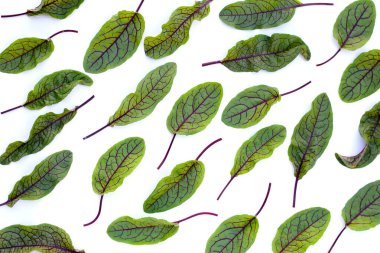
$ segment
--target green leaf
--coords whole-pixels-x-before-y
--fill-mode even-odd
[[[60,19],[64,19],[68,16],[83,3],[84,0],[42,0],[41,4],[37,7],[33,9],[31,9],[27,11],[27,15],[32,16],[38,15],[41,14],[45,14],[49,15],[54,18]]]
[[[127,11],[120,11],[104,24],[91,42],[84,57],[83,66],[86,72],[97,74],[119,66],[129,59],[136,51],[139,45],[143,35],[145,27],[145,22],[143,16],[137,12]]]
[[[323,235],[329,224],[330,220],[330,212],[326,209],[318,207],[310,208],[299,212],[295,214],[285,221],[278,229],[275,237],[272,244],[272,249],[274,253],[303,253],[307,251],[308,247],[315,244]]]
[[[138,137],[131,137],[117,143],[107,150],[99,159],[94,170],[92,178],[92,184],[94,192],[100,195],[115,191],[123,182],[126,177],[131,174],[141,161],[145,152],[145,143],[143,139]]]
[[[204,165],[201,161],[193,160],[178,165],[173,169],[170,175],[160,180],[153,192],[149,196],[144,203],[144,211],[148,213],[153,213],[166,211],[171,209],[180,205],[189,199],[195,192],[203,181],[205,170]]]
[[[66,252],[77,253],[84,253],[84,251],[75,250],[70,237],[64,230],[56,226],[49,224],[42,224],[34,226],[12,225],[0,230],[0,251],[3,253],[27,253],[35,251],[43,253],[62,253]]]
[[[144,46],[145,54],[150,57],[155,59],[159,59],[170,55],[175,52],[178,48],[186,43],[189,39],[189,32],[193,21],[196,20],[200,21],[208,15],[210,11],[209,3],[213,0],[203,0],[196,3],[192,6],[179,7],[173,12],[169,20],[166,24],[162,25],[162,32],[158,35],[154,37],[149,36],[145,38],[144,42]]]
[[[294,174],[300,180],[315,164],[318,158],[322,155],[326,148],[332,135],[333,125],[333,115],[331,105],[327,94],[323,93],[314,99],[311,110],[305,114],[295,128],[288,151],[289,159],[293,164],[295,169]]]
[[[23,38],[17,40],[7,47],[4,51],[0,53],[0,72],[16,74],[21,72],[35,68],[37,64],[47,59],[51,55],[54,50],[54,45],[51,39],[42,39],[31,37],[33,38]]]
[[[358,231],[362,231],[367,230],[376,226],[380,224],[380,180],[373,182],[368,184],[359,190],[346,204],[342,211],[342,215],[345,222],[346,226],[353,230]]]
[[[136,122],[145,118],[152,113],[159,102],[170,92],[176,72],[177,67],[175,63],[169,62],[151,71],[141,80],[136,89],[135,93],[129,94],[123,101],[114,115],[110,117],[109,122],[110,126],[116,126],[114,125],[123,126]]]
[[[174,105],[167,119],[167,126],[170,132],[174,134],[187,135],[195,134],[205,129],[207,126],[215,116],[219,108],[223,94],[223,88],[219,83],[213,82],[206,82],[191,89],[180,97]]]
[[[136,245],[144,245],[155,244],[164,241],[175,234],[176,234],[179,228],[178,224],[159,219],[152,218],[150,217],[138,219],[134,219],[128,216],[124,216],[116,220],[109,225],[107,232],[110,238],[116,241]]]
[[[377,156],[380,152],[380,101],[370,110],[365,113],[362,117],[359,126],[359,130],[360,134],[363,138],[366,144],[360,153],[354,156],[350,157],[344,156],[337,154],[336,155],[337,160],[343,165],[347,167],[352,169],[361,168],[366,166],[372,162]]]
[[[283,143],[286,137],[286,127],[279,125],[272,125],[262,129],[255,133],[251,138],[244,142],[237,152],[235,158],[234,165],[230,173],[233,177],[247,173],[252,170],[257,163],[262,160],[269,157],[273,154],[273,151]]]
[[[51,155],[46,158],[35,167],[31,174],[25,176],[20,180],[16,183],[12,191],[8,197],[8,201],[4,203],[10,207],[13,207],[15,203],[19,200],[37,200],[49,194],[56,186],[59,182],[65,178],[70,168],[73,159],[73,155],[71,151],[66,150],[58,152]]]
[[[272,105],[280,101],[281,97],[279,93],[277,88],[270,87],[265,85],[259,85],[248,88],[241,92],[230,101],[224,110],[222,116],[222,121],[228,126],[239,128],[246,128],[255,125],[261,121],[266,115],[270,109]]]
[[[226,24],[240,30],[250,30],[276,27],[290,21],[293,17],[295,13],[295,8],[301,4],[301,2],[294,0],[285,0],[281,1],[273,0],[258,0],[254,1],[239,1],[228,5],[223,8],[219,14],[220,19]]]
[[[341,99],[345,102],[355,102],[369,96],[377,91],[380,87],[380,50],[373,50],[360,54],[354,61],[354,62],[348,66],[342,76],[340,85],[339,90],[339,95]]]
[[[357,0],[349,5],[341,12],[336,21],[334,27],[333,32],[334,38],[338,41],[340,48],[344,48],[350,50],[355,50],[365,45],[372,35],[375,23],[376,15],[376,7],[372,0]]]
[[[220,225],[208,240],[205,252],[208,253],[242,253],[247,252],[254,242],[259,228],[259,222],[255,216],[247,215],[236,215],[222,222]]]

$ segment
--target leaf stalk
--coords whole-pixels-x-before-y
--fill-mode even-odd
[[[30,13],[30,11],[26,11],[26,12],[15,14],[5,15],[1,15],[1,18],[9,18],[21,16],[26,15],[29,13]]]
[[[223,62],[219,60],[217,61],[213,61],[204,63],[203,62],[202,67],[210,66],[208,65],[220,64]]]
[[[335,245],[345,230],[346,230],[347,226],[346,224],[344,227],[338,235],[334,241],[328,252],[328,253],[332,253],[331,252],[333,249]]]
[[[174,223],[179,224],[192,218],[197,217],[195,216],[205,215],[218,216],[218,214],[209,212],[199,212],[201,213],[197,213],[183,219],[173,222]]]
[[[93,94],[91,97],[84,102],[78,106],[76,106],[74,110],[77,111],[88,103],[93,99],[94,99],[95,96]]]
[[[158,171],[161,167],[162,167],[166,160],[169,154],[172,147],[174,141],[177,134],[174,134],[171,141],[166,153],[163,159],[157,168]]]
[[[223,138],[220,138],[216,140],[209,144],[198,156],[195,160],[196,160],[198,161],[205,152],[211,147],[215,144],[223,140],[221,139]]]
[[[1,114],[5,114],[12,111],[16,110],[23,107],[25,105],[21,105],[17,106],[7,110],[1,112]]]
[[[68,29],[66,30],[62,30],[58,32],[57,32],[49,37],[48,40],[49,40],[62,33],[66,33],[69,32],[74,33],[78,33],[78,31],[76,30],[72,30]]]
[[[141,0],[141,1],[137,9],[136,8],[136,13],[138,13],[144,2],[144,0]]]
[[[255,215],[257,217],[261,212],[265,206],[269,196],[271,189],[271,183],[269,183],[268,188],[265,199],[264,200],[260,208]]]
[[[99,206],[98,212],[95,218],[90,222],[83,225],[85,227],[91,225],[97,221],[100,215],[102,210],[102,206],[104,195],[101,195]]]
[[[295,89],[288,92],[286,92],[282,94],[280,94],[281,97],[291,94],[298,91],[299,90],[300,90],[312,83],[312,81],[310,81],[305,84]]]
[[[335,54],[327,60],[321,63],[316,65],[318,67],[323,65],[329,62],[337,56],[338,54],[342,49],[343,48],[339,48]]]
[[[236,172],[230,179],[222,190],[217,198],[218,201],[222,196],[225,191],[237,175],[238,172]]]

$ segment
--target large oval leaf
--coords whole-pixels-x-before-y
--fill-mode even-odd
[[[42,0],[41,4],[37,7],[33,9],[28,10],[27,13],[30,16],[45,14],[49,15],[54,18],[60,19],[64,19],[68,16],[83,3],[84,0]]]
[[[203,181],[205,169],[204,170],[204,165],[201,161],[193,160],[178,165],[173,169],[170,175],[160,180],[156,187],[149,197],[148,197],[144,203],[144,211],[148,213],[153,213],[166,211],[180,205],[189,199],[195,192]]]
[[[265,116],[270,109],[272,105],[280,101],[281,97],[279,93],[277,88],[270,87],[265,85],[259,85],[248,88],[241,92],[230,101],[224,110],[222,115],[222,119],[223,123],[229,126],[237,128],[246,128],[254,125],[260,122]]]
[[[254,242],[259,228],[259,222],[255,216],[247,215],[236,215],[224,221],[209,238],[207,244],[205,252],[208,253],[242,253],[247,252]]]
[[[191,89],[179,98],[174,105],[167,119],[167,126],[170,132],[174,134],[189,135],[195,134],[205,129],[207,126],[215,116],[219,108],[223,94],[222,86],[218,83],[214,82],[206,82]]]
[[[209,3],[213,0],[203,0],[196,3],[192,6],[179,7],[173,12],[169,20],[166,24],[162,25],[162,32],[158,35],[154,37],[149,36],[145,38],[144,43],[144,47],[146,55],[152,58],[157,59],[170,55],[176,51],[179,47],[187,42],[189,38],[189,32],[193,21],[196,20],[200,21],[204,18],[209,14],[210,10]]]
[[[25,176],[20,180],[16,183],[12,191],[8,197],[8,201],[1,205],[5,204],[11,207],[19,200],[36,200],[42,198],[50,193],[56,186],[59,182],[65,178],[70,168],[73,159],[73,155],[71,151],[65,150],[50,155],[46,158],[35,167],[31,174]]]
[[[51,39],[42,39],[31,37],[33,38],[23,38],[17,40],[7,47],[4,51],[0,53],[0,72],[16,74],[21,72],[35,68],[37,64],[47,59],[51,55],[54,50],[54,45]]]
[[[318,207],[310,208],[299,212],[295,214],[285,221],[278,229],[275,237],[272,244],[272,249],[274,253],[303,253],[307,251],[308,247],[315,244],[322,237],[324,233],[327,228],[330,221],[330,212],[326,209]]]
[[[145,22],[143,16],[137,12],[125,11],[120,11],[104,24],[92,40],[85,54],[84,59],[83,66],[86,72],[93,73],[101,73],[121,65],[133,55],[139,46],[145,27]]]
[[[373,50],[360,54],[354,61],[354,62],[348,66],[342,76],[340,85],[339,90],[339,95],[341,99],[345,102],[353,102],[358,101],[364,98],[369,96],[377,91],[380,87],[380,50]]]
[[[361,168],[366,166],[372,162],[377,156],[380,152],[380,101],[370,110],[365,113],[360,120],[359,129],[360,134],[363,138],[366,144],[360,153],[354,156],[350,157],[344,156],[337,154],[336,155],[337,160],[343,165],[347,167],[352,169]]]
[[[137,245],[155,244],[164,241],[175,234],[176,234],[179,228],[178,224],[166,221],[166,220],[152,218],[150,217],[138,219],[134,219],[128,216],[124,216],[116,220],[110,224],[107,230],[107,233],[111,239],[119,242]]]

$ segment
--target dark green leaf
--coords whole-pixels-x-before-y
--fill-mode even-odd
[[[100,30],[95,36],[91,42],[88,48],[84,58],[83,66],[86,72],[93,73],[101,73],[121,65],[133,55],[139,46],[145,27],[145,22],[143,16],[137,12],[125,11],[120,11],[104,24]]]
[[[65,178],[70,168],[73,159],[73,155],[71,151],[65,150],[53,154],[49,156],[37,165],[32,172],[32,173],[24,177],[16,183],[12,191],[8,197],[8,201],[4,203],[11,207],[19,200],[36,200],[42,198],[50,193],[56,186],[59,182]]]
[[[31,16],[42,14],[46,14],[49,15],[54,18],[60,19],[64,19],[68,16],[83,3],[84,0],[42,0],[41,4],[37,7],[33,9],[28,10],[27,13],[30,17]]]
[[[259,222],[255,216],[247,215],[236,215],[224,221],[216,230],[211,236],[208,240],[205,252],[208,253],[242,253],[247,252],[254,242],[259,228]]]
[[[215,116],[219,108],[223,94],[222,86],[218,83],[214,82],[206,82],[191,89],[179,98],[174,105],[167,119],[167,126],[170,132],[174,134],[189,135],[195,134],[205,129],[207,126]]]
[[[166,211],[180,205],[189,199],[195,192],[203,181],[205,169],[204,170],[204,165],[201,161],[193,160],[178,165],[173,169],[170,175],[160,180],[153,192],[151,194],[144,203],[144,211],[148,213],[153,213]]]
[[[119,242],[137,245],[155,244],[164,241],[175,234],[179,228],[178,224],[170,222],[149,217],[146,218],[136,219],[126,216],[124,216],[116,220],[110,224],[107,230],[107,233],[111,239]]]
[[[258,85],[246,89],[240,93],[230,101],[224,110],[222,116],[222,120],[226,125],[237,128],[246,128],[254,125],[260,122],[265,116],[270,109],[272,105],[280,101],[281,97],[278,91],[278,89],[264,85]]]
[[[74,253],[84,253],[84,251],[75,250],[69,235],[62,229],[53,225],[47,224],[41,224],[39,225],[33,226],[13,225],[0,230],[0,251],[3,253],[27,253],[35,251],[43,253],[63,253],[67,252]]]
[[[295,214],[285,221],[278,229],[275,237],[272,244],[272,249],[274,253],[303,253],[307,251],[308,247],[315,244],[323,235],[329,224],[330,220],[330,212],[326,209],[318,207],[310,208],[299,212]]]
[[[178,48],[187,42],[189,38],[189,32],[193,21],[196,20],[200,21],[204,18],[209,14],[210,10],[209,3],[213,0],[203,0],[196,3],[192,6],[179,7],[173,12],[169,20],[166,24],[162,25],[162,32],[158,35],[154,37],[149,36],[145,38],[144,43],[144,47],[146,55],[152,58],[157,59],[170,55],[175,52]]]
[[[366,144],[360,153],[354,156],[350,157],[344,156],[337,154],[336,155],[337,160],[343,165],[347,167],[352,169],[361,168],[366,166],[372,162],[377,156],[380,152],[380,101],[370,110],[365,113],[362,117],[360,122],[359,129],[360,134],[363,138]]]
[[[364,98],[369,96],[377,91],[380,87],[380,50],[373,50],[360,54],[354,61],[354,62],[347,67],[341,79],[339,90],[339,94],[341,99],[345,102],[353,102],[358,101]]]

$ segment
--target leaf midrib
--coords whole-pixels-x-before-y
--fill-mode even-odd
[[[294,9],[298,7],[302,6],[302,4],[297,4],[299,5],[295,5],[284,7],[276,8],[271,10],[265,11],[261,11],[253,13],[249,13],[239,14],[241,13],[235,14],[223,14],[219,16],[222,16],[230,17],[239,16],[246,16],[257,15],[269,13],[274,12],[278,12],[291,9]],[[250,4],[254,4],[254,2],[244,2],[242,3]]]
[[[222,63],[234,62],[244,60],[248,60],[246,59],[258,57],[265,56],[280,54],[284,53],[291,50],[295,48],[295,47],[287,50],[276,52],[265,53],[261,54],[257,54],[249,55],[241,57],[230,59],[224,60],[223,59],[221,63],[224,64]],[[302,45],[298,45],[297,47],[301,46]]]

